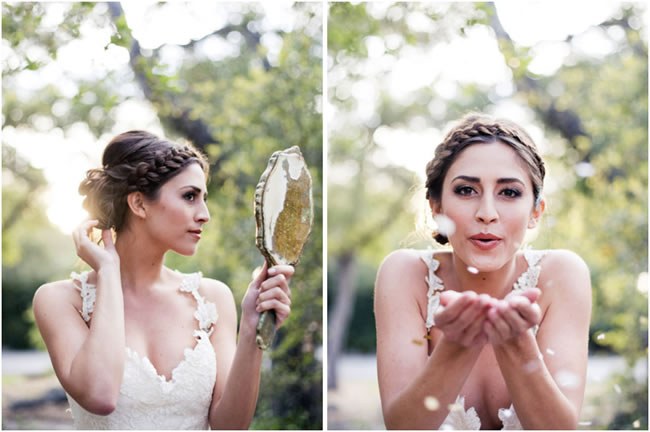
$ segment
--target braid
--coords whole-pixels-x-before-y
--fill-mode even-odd
[[[145,131],[130,131],[114,137],[103,152],[103,168],[89,170],[79,187],[79,193],[85,197],[84,206],[94,218],[99,219],[99,229],[115,228],[118,232],[124,225],[128,209],[127,194],[134,192],[142,192],[148,199],[155,200],[162,185],[181,172],[189,164],[198,163],[208,177],[208,166],[205,157],[190,145],[180,146],[159,138]]]
[[[496,119],[482,114],[471,114],[466,116],[453,128],[449,131],[441,143],[436,147],[434,158],[427,164],[426,171],[427,176],[426,185],[426,198],[440,202],[442,195],[442,187],[445,176],[449,168],[461,152],[469,146],[480,143],[490,143],[498,140],[513,148],[518,155],[528,166],[533,186],[533,190],[536,206],[541,198],[545,169],[544,163],[531,137],[518,125],[508,120]],[[440,236],[435,239],[443,244],[447,242],[446,237]]]
[[[127,166],[126,170],[130,171],[126,177],[129,192],[139,191],[144,193],[148,193],[173,176],[174,173],[191,162],[199,160],[197,152],[184,145],[183,147],[173,147],[155,152],[148,158],[138,163],[134,166]]]

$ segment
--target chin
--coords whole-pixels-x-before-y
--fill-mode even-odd
[[[192,247],[172,248],[173,251],[180,255],[185,256],[192,256],[196,253],[197,249],[197,248],[196,244]]]
[[[466,266],[475,268],[482,273],[487,273],[501,269],[508,261],[508,258],[503,256],[502,254],[493,254],[479,255],[474,253],[470,253],[459,257]]]

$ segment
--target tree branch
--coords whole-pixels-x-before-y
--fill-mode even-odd
[[[191,108],[184,108],[176,96],[171,92],[156,88],[145,71],[146,61],[142,53],[139,43],[132,35],[121,35],[130,42],[130,65],[135,75],[136,80],[146,98],[159,107],[158,114],[163,122],[169,125],[174,131],[190,140],[194,145],[203,150],[210,144],[218,144],[219,140],[214,135],[207,124],[200,118],[193,118]],[[117,21],[123,17],[124,13],[120,4],[116,2],[109,2],[108,6],[114,23],[119,28]],[[214,170],[218,169],[225,159],[230,156],[227,152],[211,164]]]

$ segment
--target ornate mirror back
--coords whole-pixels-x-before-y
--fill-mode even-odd
[[[262,175],[255,192],[256,244],[270,266],[281,264],[296,265],[310,233],[313,219],[312,180],[299,148],[295,146],[286,150],[273,153],[266,169]],[[256,340],[259,347],[265,350],[271,346],[275,335],[275,314],[271,311],[261,314],[258,324]]]
[[[255,212],[257,227],[256,244],[270,265],[283,264],[294,265],[298,263],[303,247],[310,233],[313,219],[312,180],[299,148],[295,146],[286,150],[273,153],[256,189],[255,196]]]

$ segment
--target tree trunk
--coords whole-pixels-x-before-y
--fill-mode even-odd
[[[347,335],[347,331],[354,306],[356,296],[357,280],[357,266],[356,257],[353,252],[346,252],[337,258],[337,266],[338,274],[336,278],[338,287],[336,301],[329,321],[327,362],[328,372],[328,389],[335,389],[337,386],[337,364]]]

